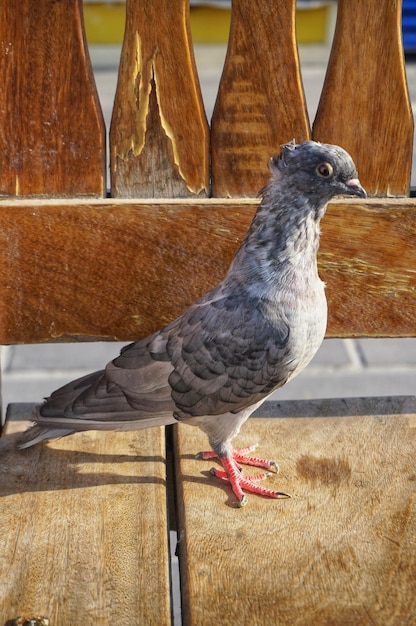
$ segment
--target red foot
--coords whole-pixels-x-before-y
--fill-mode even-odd
[[[211,470],[214,475],[220,478],[228,480],[237,498],[239,507],[244,506],[247,502],[246,496],[244,495],[243,490],[258,494],[266,497],[277,498],[286,498],[290,497],[287,493],[272,490],[255,483],[257,483],[270,476],[270,472],[263,473],[246,478],[242,475],[241,469],[238,463],[261,467],[269,469],[272,468],[278,471],[276,463],[272,461],[245,456],[249,452],[253,450],[254,446],[251,447],[232,451],[232,458],[226,457],[219,458],[225,470],[221,470],[214,468]],[[199,456],[204,459],[218,458],[216,454],[210,451],[201,453]]]

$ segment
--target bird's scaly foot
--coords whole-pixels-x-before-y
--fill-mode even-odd
[[[244,495],[243,490],[258,494],[266,497],[277,498],[290,498],[289,494],[272,490],[257,484],[259,482],[271,475],[271,471],[245,478],[242,473],[239,463],[269,469],[273,469],[278,473],[278,465],[273,461],[260,459],[252,456],[246,456],[255,449],[255,445],[237,450],[232,450],[232,456],[219,458],[225,470],[220,470],[216,468],[211,469],[212,474],[218,477],[229,481],[237,498],[239,507],[244,506],[247,502],[246,496]],[[218,458],[218,455],[212,451],[199,453],[198,457],[204,459]]]

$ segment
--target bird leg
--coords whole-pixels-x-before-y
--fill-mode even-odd
[[[244,495],[243,490],[258,494],[266,497],[277,498],[285,498],[290,497],[287,493],[272,490],[257,484],[259,482],[271,475],[270,471],[245,478],[242,474],[242,469],[238,463],[269,469],[273,468],[277,473],[278,469],[277,464],[273,461],[258,459],[257,457],[247,456],[247,454],[255,449],[255,445],[245,448],[231,451],[231,455],[218,457],[214,451],[202,452],[197,456],[204,459],[219,458],[223,466],[224,470],[214,468],[210,471],[215,476],[229,481],[238,501],[238,507],[244,506],[247,502],[246,496]]]

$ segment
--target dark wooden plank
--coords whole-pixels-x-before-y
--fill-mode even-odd
[[[130,340],[149,334],[171,320],[223,277],[238,245],[245,233],[257,205],[255,200],[222,200],[154,202],[135,202],[124,200],[103,200],[89,202],[44,201],[0,203],[0,301],[4,303],[0,311],[0,343],[24,343],[91,338]],[[328,336],[414,336],[416,332],[415,317],[416,291],[416,199],[383,201],[338,201],[330,205],[322,224],[323,231],[319,259],[321,277],[326,281],[329,304]]]
[[[339,0],[336,29],[326,77],[313,129],[314,140],[342,145],[352,156],[358,167],[361,182],[370,194],[380,196],[407,195],[409,191],[413,143],[413,116],[407,86],[402,46],[401,23],[401,3],[388,0],[363,0],[357,3],[352,0]]]
[[[82,0],[67,0],[63,3],[52,0],[18,0],[3,0],[1,4],[0,27],[0,74],[2,78],[2,87],[0,91],[0,195],[13,196],[31,195],[76,196],[102,196],[105,189],[105,129],[85,40],[82,12]]]
[[[416,552],[414,548],[416,529],[416,478],[414,464],[416,449],[416,400],[410,398],[376,398],[278,403],[278,418],[251,418],[244,426],[235,443],[244,446],[258,441],[258,456],[275,459],[280,464],[280,473],[266,480],[267,486],[290,493],[293,498],[285,500],[267,500],[249,493],[247,506],[236,511],[229,485],[210,475],[209,470],[216,462],[195,459],[195,454],[207,447],[206,437],[199,429],[180,424],[176,448],[180,566],[182,582],[182,608],[185,624],[203,626],[221,622],[227,624],[289,624],[295,626],[310,624],[353,625],[357,624],[412,625],[416,622]],[[242,469],[248,475],[256,473],[255,467]]]
[[[271,155],[277,153],[281,144],[295,139],[299,142],[308,139],[310,132],[299,68],[294,21],[296,0],[255,0],[233,0],[229,41],[226,59],[213,116],[211,137],[213,196],[256,196],[259,190],[268,180],[268,161]]]
[[[100,433],[90,432],[62,439],[24,451],[1,448],[0,481],[1,520],[0,547],[0,624],[22,615],[27,617],[42,616],[48,618],[51,625],[109,626],[115,624],[134,626],[138,624],[167,625],[171,624],[166,492],[165,441],[162,427],[130,433]],[[27,429],[33,405],[9,406],[9,419],[0,442],[0,447],[12,444],[16,433]]]
[[[201,96],[191,42],[189,19],[189,0],[154,0],[147,2],[127,0],[126,26],[110,133],[110,145],[112,188],[112,195],[116,197],[183,197],[197,195],[209,195],[209,131]]]

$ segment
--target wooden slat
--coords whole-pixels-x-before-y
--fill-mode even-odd
[[[245,233],[257,205],[255,200],[219,200],[134,203],[126,200],[104,200],[91,202],[44,201],[0,203],[0,301],[6,304],[0,309],[0,343],[26,343],[93,338],[132,340],[147,335],[171,320],[223,277],[238,245]],[[416,199],[403,201],[338,201],[330,205],[322,227],[323,232],[319,260],[322,278],[326,281],[329,304],[328,336],[415,336],[416,272]]]
[[[413,625],[416,620],[416,553],[414,547],[416,528],[416,480],[414,462],[416,451],[416,402],[414,398],[354,399],[306,402],[282,402],[277,405],[279,418],[252,419],[247,422],[235,443],[239,446],[259,442],[258,455],[279,461],[281,473],[266,480],[269,487],[289,492],[293,497],[288,500],[266,500],[250,494],[247,506],[236,511],[229,486],[208,473],[214,462],[194,459],[195,453],[206,448],[206,438],[198,429],[183,425],[178,429],[177,464],[182,608],[185,624],[202,626],[215,623],[234,624],[290,624],[294,626],[309,624],[354,624]],[[244,468],[245,474],[255,473],[255,469]]]
[[[295,0],[255,0],[233,0],[229,41],[226,59],[213,116],[211,132],[213,196],[256,196],[260,188],[268,181],[269,175],[267,164],[271,155],[279,152],[279,145],[295,139],[301,141],[308,139],[310,132],[299,68],[295,29]]]
[[[16,196],[29,195],[81,196],[90,195],[102,196],[105,189],[105,128],[88,55],[83,28],[82,0],[68,0],[61,2],[50,0],[2,0],[0,20],[0,71],[2,86],[0,93],[0,195]]]
[[[322,223],[322,243],[319,255],[320,273],[327,286],[327,294],[329,311],[328,335],[341,337],[354,336],[416,336],[416,258],[416,204],[414,200],[369,200],[362,204],[340,201],[332,204]]]
[[[197,76],[190,35],[188,0],[154,0],[147,2],[128,0],[126,10],[126,26],[110,134],[110,146],[112,185],[112,195],[120,197],[183,197],[197,195],[209,195],[209,133]]]
[[[342,145],[351,154],[357,165],[361,181],[368,192],[374,195],[407,195],[409,191],[413,142],[413,116],[407,86],[402,46],[401,21],[401,3],[388,0],[363,0],[358,3],[353,0],[339,0],[336,29],[328,68],[313,130],[315,140]]]
[[[47,617],[51,625],[79,624],[97,626],[150,624],[156,626],[170,624],[170,610],[165,468],[165,449],[163,428],[130,433],[83,433],[25,451],[1,450],[0,474],[1,518],[0,547],[0,624],[22,615],[28,617],[40,616]],[[32,410],[32,405],[11,405],[12,410],[0,446],[13,443],[14,433],[25,429]]]

